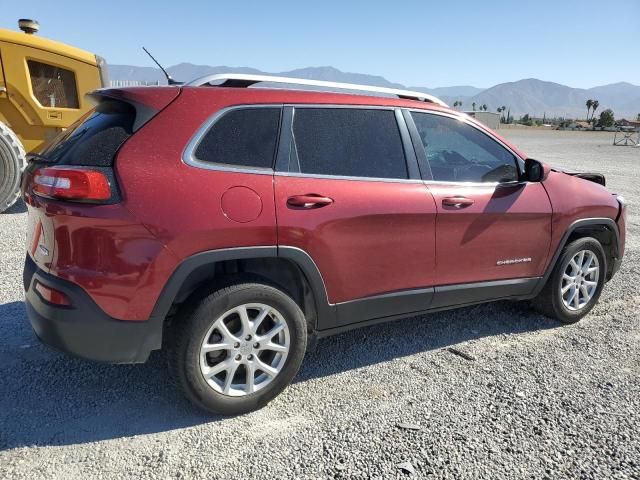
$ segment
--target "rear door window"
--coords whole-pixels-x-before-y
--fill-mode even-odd
[[[299,107],[294,110],[293,124],[294,146],[291,154],[296,157],[290,164],[298,165],[300,173],[323,175],[393,179],[408,179],[408,172],[400,133],[393,110],[356,108],[315,108]]]
[[[74,71],[33,60],[27,60],[32,90],[34,95],[37,100],[43,107],[60,108],[71,108],[75,109],[79,108],[79,102],[76,83],[76,77]]]
[[[510,151],[486,134],[462,121],[451,117],[426,113],[411,112],[411,114],[425,149],[434,180],[439,181],[468,182],[509,182],[518,180],[517,159]]]
[[[194,156],[197,161],[210,163],[253,168],[268,169],[273,167],[279,127],[281,108],[277,107],[259,107],[257,108],[240,108],[229,111],[216,121],[200,141],[195,150]]]

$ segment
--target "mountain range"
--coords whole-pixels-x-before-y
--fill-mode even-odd
[[[515,118],[526,113],[536,117],[555,117],[584,118],[586,114],[585,100],[590,99],[599,100],[598,113],[610,107],[618,118],[635,119],[640,112],[640,86],[625,82],[621,82],[587,89],[574,88],[564,85],[532,78],[499,84],[488,88],[479,88],[472,86],[456,86],[433,88],[414,86],[407,87],[399,83],[394,83],[380,76],[357,73],[344,72],[333,67],[308,67],[284,72],[270,73],[247,67],[236,67],[196,65],[189,63],[181,63],[166,69],[175,80],[188,81],[209,74],[235,72],[233,73],[267,74],[298,78],[321,80],[414,90],[437,96],[450,105],[457,100],[463,102],[462,110],[471,110],[475,102],[477,108],[485,103],[490,112],[501,106],[506,106]],[[124,65],[109,65],[110,80],[153,82],[167,83],[159,68]]]

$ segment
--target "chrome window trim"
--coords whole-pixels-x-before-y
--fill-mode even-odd
[[[196,168],[200,168],[208,170],[265,175],[274,175],[298,177],[371,181],[418,183],[423,180],[416,179],[390,179],[382,177],[356,177],[332,175],[322,175],[274,171],[274,168],[254,168],[214,162],[208,162],[197,159],[195,152],[203,138],[212,126],[227,113],[233,110],[255,108],[279,108],[292,107],[295,115],[295,108],[342,108],[376,110],[387,110],[391,111],[400,110],[401,107],[373,105],[332,104],[298,103],[276,103],[274,104],[240,104],[224,107],[213,114],[200,126],[192,136],[184,150],[181,159],[183,163]],[[406,153],[402,151],[406,161]],[[274,152],[274,159],[278,153]]]
[[[405,108],[406,111],[427,114],[436,115],[451,118],[462,122],[486,135],[504,148],[516,158],[519,174],[522,175],[522,166],[520,162],[524,163],[525,160],[506,144],[490,132],[488,132],[481,128],[471,121],[471,118],[465,115],[459,115],[427,109]],[[506,186],[526,183],[519,180],[518,181],[502,182],[464,182],[448,181],[424,180],[424,184],[446,184],[450,185],[489,186],[505,185]]]
[[[394,179],[374,177],[364,177],[346,176],[332,175],[312,174],[308,174],[296,172],[282,172],[278,171],[274,173],[276,176],[289,177],[312,178],[335,180],[343,180],[358,181],[375,182],[398,183],[414,183],[418,184],[425,182],[420,179]]]
[[[261,175],[273,175],[274,171],[273,167],[269,168],[245,167],[246,166],[203,161],[195,157],[195,153],[200,143],[206,134],[215,124],[219,120],[230,111],[259,108],[277,108],[282,110],[284,104],[247,104],[245,105],[234,105],[225,107],[219,110],[209,117],[196,131],[192,136],[184,150],[181,159],[183,163],[193,167],[211,170],[228,172],[258,174]],[[275,160],[277,152],[274,150],[272,165]]]
[[[459,182],[412,179],[393,179],[382,177],[360,177],[333,175],[309,174],[293,172],[274,171],[274,168],[253,168],[199,160],[195,156],[195,152],[203,137],[214,124],[228,112],[239,109],[260,108],[278,108],[282,109],[286,107],[297,108],[340,108],[399,111],[405,110],[409,112],[424,113],[443,116],[461,121],[487,135],[506,149],[522,162],[525,162],[519,155],[497,138],[480,128],[468,119],[458,115],[427,109],[409,108],[390,106],[359,104],[283,103],[274,103],[270,104],[240,104],[228,106],[219,110],[209,117],[193,134],[183,152],[181,160],[185,164],[197,168],[225,172],[286,176],[295,177],[377,182],[398,183],[415,183],[469,186],[506,186],[519,184],[523,182]],[[404,151],[405,161],[407,161],[407,155]],[[277,153],[274,152],[274,161]]]
[[[506,182],[502,183],[498,182],[474,182],[452,181],[442,181],[430,180],[426,180],[422,183],[430,185],[453,185],[457,186],[480,187],[495,187],[499,185],[515,185],[521,182]]]

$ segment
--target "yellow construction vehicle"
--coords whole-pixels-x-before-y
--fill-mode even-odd
[[[38,36],[39,24],[34,20],[22,19],[18,22],[23,33],[0,28],[0,213],[10,207],[18,198],[21,173],[26,164],[26,154],[34,151],[85,114],[92,106],[84,95],[88,92],[106,86],[108,82],[106,64],[101,57],[77,48]]]

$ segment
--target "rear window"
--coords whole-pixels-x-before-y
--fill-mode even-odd
[[[117,149],[132,135],[136,114],[135,108],[127,103],[115,100],[105,100],[98,104],[96,108],[81,119],[47,145],[39,154],[45,161],[67,165],[112,166]]]
[[[254,168],[272,168],[273,164],[279,128],[281,108],[260,107],[258,108],[247,108],[231,110],[218,119],[204,136],[196,148],[195,157],[198,161]]]
[[[37,100],[43,107],[60,108],[79,108],[79,104],[76,83],[76,78],[74,72],[66,69],[32,60],[27,61],[31,83],[33,93]]]
[[[394,112],[390,110],[354,108],[296,108],[294,118],[293,130],[295,139],[295,148],[292,153],[297,155],[300,172],[309,174],[396,179],[407,179],[408,175],[402,142]]]

